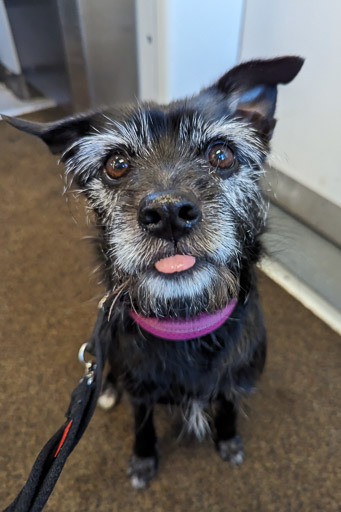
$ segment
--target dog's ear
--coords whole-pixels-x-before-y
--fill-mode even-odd
[[[95,114],[88,114],[70,117],[54,122],[43,123],[33,122],[18,118],[2,115],[2,119],[20,130],[40,137],[48,146],[53,154],[58,154],[62,153],[76,140],[90,133]]]
[[[258,130],[270,138],[275,124],[274,114],[276,105],[277,93],[277,84],[286,84],[293,80],[300,70],[304,62],[304,58],[293,56],[287,56],[268,60],[256,60],[243,63],[233,68],[219,79],[213,87],[225,95],[228,102],[229,112],[239,117],[245,118],[253,123]]]

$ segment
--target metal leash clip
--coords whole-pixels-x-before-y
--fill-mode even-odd
[[[87,385],[91,385],[93,382],[95,374],[96,365],[96,361],[87,361],[84,359],[84,355],[86,351],[88,343],[83,343],[80,348],[79,350],[78,357],[79,361],[83,364],[85,368],[85,372],[83,378],[83,379],[87,379]]]

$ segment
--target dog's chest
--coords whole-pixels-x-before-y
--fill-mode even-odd
[[[111,351],[111,358],[115,358],[126,389],[133,397],[154,402],[160,402],[181,403],[185,400],[194,398],[207,402],[211,400],[222,390],[234,393],[236,386],[229,358],[229,343],[219,348],[210,345],[210,339],[198,340],[187,342],[177,342],[153,339],[146,339],[134,329],[119,332]]]

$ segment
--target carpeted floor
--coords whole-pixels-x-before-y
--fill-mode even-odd
[[[161,458],[158,475],[147,490],[140,492],[132,489],[124,473],[132,444],[132,419],[128,402],[125,398],[114,411],[107,413],[97,410],[83,438],[71,456],[46,507],[46,511],[67,512],[109,511],[130,512],[236,511],[241,512],[341,512],[341,502],[341,349],[339,337],[295,300],[262,274],[260,284],[268,330],[269,355],[265,372],[257,393],[247,403],[244,416],[240,418],[240,430],[246,445],[246,460],[240,468],[233,468],[219,459],[210,441],[188,445],[176,442],[166,410],[159,408],[156,414]],[[78,349],[91,331],[96,315],[96,302],[102,291],[95,274],[89,277],[94,265],[90,243],[81,237],[92,234],[84,219],[83,208],[61,197],[62,183],[55,160],[41,142],[0,122],[1,180],[0,212],[1,290],[0,324],[1,328],[0,508],[8,504],[20,490],[42,445],[63,422],[70,393],[84,371],[77,360]]]

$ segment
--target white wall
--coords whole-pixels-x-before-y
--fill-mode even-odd
[[[246,0],[244,27],[240,54],[241,60],[260,57],[269,57],[290,54],[302,55],[307,59],[301,72],[291,85],[280,87],[277,114],[278,121],[273,141],[274,165],[299,182],[341,207],[341,29],[341,2],[335,1],[324,2],[319,0]]]
[[[236,63],[238,58],[243,9],[243,0],[136,0],[139,74],[140,91],[139,95],[142,100],[153,100],[163,103],[196,93],[205,86],[209,85]]]
[[[199,91],[203,86],[208,85],[218,78],[237,62],[238,55],[243,2],[236,0],[208,0],[204,1],[192,0],[168,0],[168,22],[170,28],[168,34],[169,64],[169,95],[171,99],[182,97]]]

